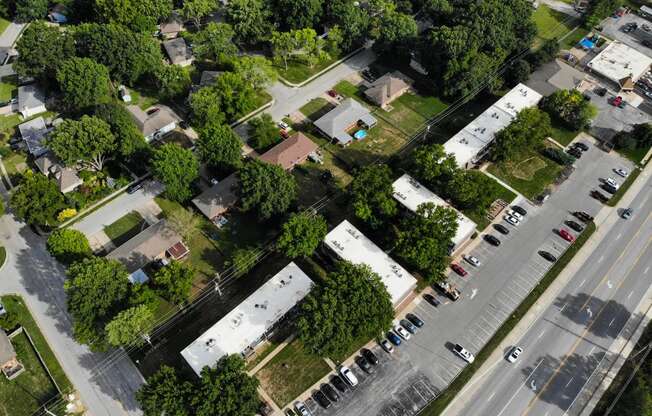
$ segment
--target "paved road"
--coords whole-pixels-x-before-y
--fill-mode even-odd
[[[142,188],[132,194],[124,193],[106,205],[95,211],[81,220],[73,224],[71,228],[82,231],[88,238],[101,231],[107,226],[113,223],[123,216],[143,206],[150,201],[163,192],[164,187],[159,183],[154,181],[148,180]]]
[[[579,18],[582,16],[574,9],[573,5],[567,3],[559,0],[537,0],[537,3],[546,5],[550,8],[554,10],[568,15],[574,17]]]
[[[12,47],[18,38],[25,24],[21,24],[13,22],[12,21],[1,35],[0,33],[0,47]]]
[[[652,182],[648,176],[645,186],[630,205],[637,214],[628,221],[620,219],[615,209],[607,219],[605,226],[612,227],[587,260],[551,305],[530,328],[518,342],[525,350],[516,364],[510,364],[502,359],[495,363],[495,367],[484,379],[478,393],[467,401],[467,407],[458,414],[473,416],[540,415],[578,415],[583,406],[575,399],[583,390],[588,379],[631,317],[634,323],[639,316],[631,314],[652,284],[652,203],[651,192]]]
[[[87,348],[76,343],[72,337],[72,324],[65,305],[66,300],[63,285],[65,278],[64,269],[46,251],[43,238],[37,236],[25,225],[15,221],[10,214],[0,217],[0,245],[6,247],[8,255],[7,262],[0,271],[0,294],[16,293],[23,296],[35,319],[66,373],[80,394],[82,400],[89,410],[89,415],[102,416],[141,415],[134,398],[134,393],[143,383],[143,378],[127,356],[119,360],[101,374],[95,371],[108,355],[91,353]],[[4,189],[0,183],[0,195],[4,194]]]

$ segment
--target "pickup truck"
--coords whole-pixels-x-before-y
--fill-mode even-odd
[[[437,289],[438,289],[442,292],[449,298],[454,301],[458,300],[460,297],[460,293],[458,289],[452,284],[448,282],[438,282],[435,284]]]

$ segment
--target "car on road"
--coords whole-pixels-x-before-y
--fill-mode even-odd
[[[369,374],[373,373],[375,371],[372,367],[370,363],[363,357],[358,355],[355,359],[356,364],[365,372]]]
[[[427,302],[436,307],[440,305],[440,302],[431,294],[424,294],[424,298]]]
[[[390,342],[386,339],[383,339],[380,343],[381,348],[386,352],[390,354],[393,353],[394,349]]]
[[[402,338],[407,341],[408,340],[409,340],[411,336],[409,332],[401,325],[400,324],[394,326],[394,331]]]
[[[513,209],[511,210],[523,216],[527,215],[527,211],[523,208],[517,205],[513,205],[511,208]]]
[[[301,416],[312,416],[312,414],[308,409],[303,402],[299,401],[295,403],[295,409],[298,413]]]
[[[484,237],[485,241],[494,246],[500,246],[501,244],[500,240],[496,237],[490,234],[486,234]]]
[[[582,142],[577,142],[573,145],[583,151],[587,151],[589,150],[589,146],[586,143]]]
[[[597,190],[592,190],[591,192],[591,196],[597,200],[603,203],[604,203],[608,202],[609,198],[610,197],[608,197]]]
[[[365,348],[364,347],[361,351],[362,356],[373,365],[376,365],[380,362],[374,352],[369,349]]]
[[[463,257],[465,261],[472,265],[476,267],[479,267],[481,264],[480,260],[476,257],[472,255],[466,255]]]
[[[626,178],[628,175],[628,171],[622,168],[617,168],[613,170],[615,173],[624,178]]]
[[[542,250],[540,251],[539,252],[540,256],[547,260],[551,262],[556,262],[557,260],[557,259],[554,255],[547,251]]]
[[[387,338],[393,345],[397,346],[401,345],[402,340],[401,339],[400,337],[393,332],[392,331],[388,331],[387,334]]]
[[[573,215],[582,221],[586,223],[591,221],[595,218],[584,211],[576,211],[572,213],[574,214]]]
[[[143,188],[144,184],[144,180],[140,182],[135,184],[130,185],[127,189],[126,192],[129,194],[133,194],[139,190]]]
[[[424,322],[416,315],[412,313],[408,313],[407,315],[406,313],[406,318],[416,326],[419,328],[423,327],[424,326]]]
[[[451,263],[450,268],[454,271],[459,275],[463,277],[467,275],[468,274],[459,264],[455,263]]]
[[[506,235],[510,232],[508,228],[501,224],[494,224],[494,228],[499,232],[502,234]]]
[[[350,390],[350,388],[348,384],[338,375],[334,375],[331,379],[331,382],[335,388],[341,392],[345,392]]]
[[[328,398],[321,390],[316,390],[312,395],[313,399],[321,406],[326,409],[330,408],[332,405],[331,401]]]
[[[630,208],[626,208],[622,213],[622,217],[623,219],[627,219],[631,218],[632,214],[633,214],[633,210]]]
[[[507,359],[510,363],[514,363],[518,358],[523,351],[524,350],[520,347],[517,346],[513,347],[510,353],[507,357]]]
[[[353,373],[351,369],[346,366],[342,366],[339,370],[340,374],[347,383],[353,387],[354,387],[358,384],[358,380],[354,373]]]
[[[580,224],[576,222],[571,220],[568,220],[564,222],[567,226],[577,232],[582,232],[584,229],[584,227]]]
[[[516,226],[519,224],[519,220],[518,219],[514,217],[509,215],[505,215],[504,218],[505,221],[514,226]]]
[[[417,327],[408,320],[406,319],[402,319],[401,321],[400,319],[400,324],[411,334],[416,334],[418,330]]]
[[[321,387],[321,391],[326,395],[331,402],[338,402],[340,398],[340,396],[336,389],[332,387],[330,383],[324,383]]]
[[[575,238],[571,233],[564,229],[560,229],[559,231],[559,235],[565,240],[569,242],[573,242],[575,239]]]
[[[473,354],[464,348],[459,344],[455,344],[453,348],[454,353],[455,353],[463,359],[469,363],[473,363],[475,358]]]

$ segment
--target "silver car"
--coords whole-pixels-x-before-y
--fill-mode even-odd
[[[515,346],[507,357],[507,359],[510,363],[514,363],[518,358],[523,351],[523,349],[521,347]]]

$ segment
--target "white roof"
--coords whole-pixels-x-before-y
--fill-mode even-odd
[[[416,280],[407,270],[402,267],[345,219],[325,237],[324,243],[342,259],[349,261],[355,264],[366,264],[379,276],[386,287],[394,305],[399,303],[416,287]]]
[[[618,41],[613,41],[591,61],[587,64],[591,69],[616,83],[621,84],[621,81],[629,77],[635,82],[647,71],[652,63],[652,59],[644,54]]]
[[[496,133],[510,124],[514,117],[523,109],[537,105],[543,96],[524,84],[519,84],[511,90],[454,136],[447,141],[444,145],[446,153],[451,153],[455,156],[458,166],[463,167],[474,158],[493,141]]]
[[[458,219],[458,229],[453,240],[454,246],[456,247],[465,242],[476,229],[476,224],[467,217],[456,210],[409,175],[405,174],[393,183],[394,192],[393,197],[411,211],[416,212],[418,208],[421,204],[431,202],[438,206],[442,206],[452,209],[456,212]]]
[[[181,353],[184,358],[199,376],[204,366],[212,366],[226,354],[239,354],[258,342],[265,333],[297,303],[307,295],[311,288],[313,281],[292,261],[283,269],[189,345]]]

